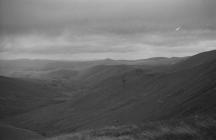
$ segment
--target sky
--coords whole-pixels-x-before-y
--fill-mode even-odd
[[[38,59],[58,59],[81,60],[86,60],[110,58],[115,59],[139,59],[153,57],[172,57],[189,56],[201,52],[216,49],[216,0],[0,0],[0,59],[17,59],[21,58]]]

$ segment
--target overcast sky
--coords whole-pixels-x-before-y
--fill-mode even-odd
[[[0,59],[28,58],[45,59],[62,59],[81,60],[109,58],[118,59],[137,59],[150,57],[165,56],[169,57],[176,56],[187,56],[204,51],[216,49],[216,0],[0,0]]]

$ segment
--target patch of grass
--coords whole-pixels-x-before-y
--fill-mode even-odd
[[[216,120],[205,116],[198,117],[196,116],[197,117],[192,117],[184,119],[161,121],[145,123],[141,125],[119,126],[118,127],[114,126],[93,130],[77,133],[65,135],[60,136],[48,139],[46,140],[215,140],[216,138]]]

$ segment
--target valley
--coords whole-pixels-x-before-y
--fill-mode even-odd
[[[196,116],[208,116],[209,120],[202,119],[202,123],[210,120],[215,121],[216,103],[216,51],[214,51],[204,52],[190,57],[178,58],[154,58],[150,59],[129,61],[123,60],[110,60],[110,59],[94,61],[80,62],[71,62],[32,60],[4,60],[1,71],[0,84],[0,98],[1,102],[0,107],[0,122],[17,128],[33,131],[45,137],[52,137],[65,134],[84,132],[89,130],[104,131],[108,133],[109,129],[105,131],[103,128],[115,126],[118,130],[109,130],[115,133],[126,130],[121,128],[121,126],[137,126],[144,124],[170,121],[190,119]],[[193,119],[197,126],[189,125],[191,132],[196,128],[196,133],[199,131],[197,121]],[[210,127],[215,130],[216,125]]]

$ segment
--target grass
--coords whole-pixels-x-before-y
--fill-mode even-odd
[[[112,126],[100,129],[90,130],[77,133],[68,134],[55,137],[46,139],[49,140],[216,140],[216,119],[204,116],[194,116],[196,117],[191,117],[183,119],[178,119],[165,121],[161,121],[144,123],[140,125],[115,126]]]

